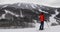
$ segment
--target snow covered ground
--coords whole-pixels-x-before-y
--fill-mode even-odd
[[[35,25],[37,26],[34,28],[23,28],[11,29],[0,29],[0,32],[60,32],[60,26],[49,26],[49,28],[46,22],[45,23],[44,30],[40,31],[42,30],[39,31],[39,25],[41,24],[37,23]]]
[[[60,32],[59,30],[60,30],[60,26],[50,26],[49,23],[46,23],[46,22],[44,23],[44,30],[41,31],[41,30],[39,31],[38,29],[39,29],[39,24],[38,23],[36,24],[36,28],[35,29],[38,30],[38,32]],[[48,24],[48,25],[47,24]]]

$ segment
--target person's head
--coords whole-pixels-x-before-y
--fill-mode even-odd
[[[43,15],[45,13],[42,12],[39,14]]]

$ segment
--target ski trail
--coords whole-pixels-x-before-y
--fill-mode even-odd
[[[5,15],[8,13],[10,13],[10,14],[15,16],[18,17],[21,15],[14,14],[14,13],[7,10],[3,10],[5,11],[5,14],[2,14],[1,18],[0,16],[0,19],[5,19]]]
[[[20,11],[20,17],[24,17],[22,13],[22,11]]]
[[[50,18],[50,24],[49,22],[50,26],[52,23],[56,23],[57,25],[56,19],[54,17],[58,14],[60,13],[57,11],[57,8],[55,11],[55,14],[52,14],[52,16],[48,18]]]
[[[40,12],[49,13],[45,11],[42,11],[40,8],[39,10]]]
[[[15,14],[12,12],[8,10],[5,10],[5,14],[9,13],[16,16],[17,17],[19,17],[19,15]]]

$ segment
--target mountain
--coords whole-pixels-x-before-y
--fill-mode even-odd
[[[11,23],[10,23],[9,26],[10,24],[12,25],[13,24],[14,25],[16,26],[22,25],[23,27],[26,27],[23,25],[22,24],[24,24],[28,26],[27,23],[34,23],[35,21],[34,20],[37,20],[38,23],[40,20],[39,20],[39,16],[42,11],[45,15],[46,22],[49,22],[50,23],[51,22],[51,25],[54,25],[52,24],[52,20],[54,23],[57,22],[57,21],[54,22],[53,20],[57,20],[55,17],[58,17],[57,15],[59,15],[59,13],[57,14],[57,12],[60,12],[58,11],[58,8],[48,7],[48,6],[38,5],[38,4],[32,4],[30,3],[28,4],[28,3],[14,3],[14,4],[5,4],[5,5],[0,5],[0,11],[2,11],[2,12],[0,12],[1,15],[0,16],[1,16],[0,18],[4,20],[4,19],[8,19],[6,21],[8,21],[9,20]],[[51,18],[53,18],[51,19]],[[9,17],[8,17],[9,16]],[[2,20],[1,20],[2,21]],[[12,23],[12,24],[11,24]],[[59,23],[58,24],[59,24]]]

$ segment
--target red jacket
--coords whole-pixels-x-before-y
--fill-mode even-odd
[[[45,18],[44,15],[40,15],[40,21],[43,22],[44,22]]]

